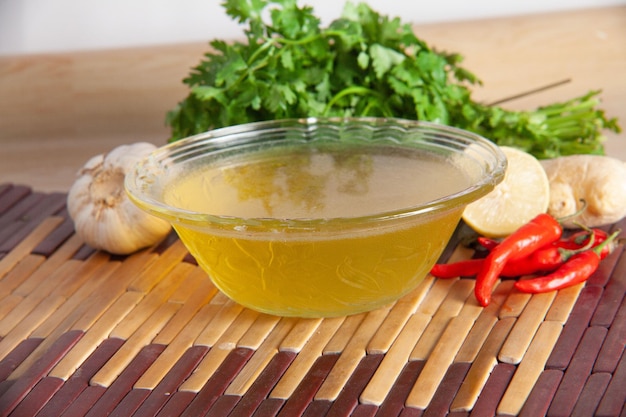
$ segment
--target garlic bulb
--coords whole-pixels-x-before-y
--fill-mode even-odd
[[[171,230],[170,224],[164,220],[151,215],[135,206],[126,193],[124,186],[125,176],[139,160],[146,156],[157,147],[149,143],[142,142],[128,145],[122,145],[105,154],[94,156],[86,163],[78,173],[78,177],[68,193],[67,206],[69,214],[74,223],[76,234],[94,249],[104,250],[113,254],[128,254],[160,242]]]

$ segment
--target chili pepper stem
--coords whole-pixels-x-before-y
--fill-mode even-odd
[[[583,199],[579,199],[579,200],[582,204],[582,205],[581,209],[580,209],[575,212],[571,214],[557,219],[558,222],[562,224],[569,220],[577,217],[581,215],[585,210],[587,206],[587,202]]]
[[[594,252],[600,257],[602,252],[606,246],[610,246],[614,247],[618,246],[625,241],[624,237],[623,239],[617,239],[621,232],[621,230],[617,230],[611,234],[605,241],[591,249]]]

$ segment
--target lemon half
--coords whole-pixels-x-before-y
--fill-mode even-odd
[[[508,164],[503,181],[499,184],[488,194],[476,201],[468,205],[464,211],[462,218],[470,227],[480,234],[491,237],[500,237],[507,236],[539,214],[547,211],[550,198],[550,189],[548,177],[540,162],[533,155],[515,148],[502,146],[501,149],[507,158]]]

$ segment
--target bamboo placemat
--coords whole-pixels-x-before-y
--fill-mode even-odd
[[[156,247],[123,258],[91,250],[78,239],[65,210],[65,193],[42,194],[20,185],[0,184],[0,417],[9,416],[386,416],[415,416],[572,415],[625,416],[626,388],[626,298],[626,258],[621,248],[606,259],[587,284],[554,293],[531,296],[515,292],[509,279],[499,282],[489,308],[479,308],[473,297],[472,279],[436,280],[429,276],[418,289],[388,308],[343,318],[323,319],[277,318],[240,307],[217,291],[174,235]],[[441,259],[455,260],[473,256],[473,251],[453,241]],[[624,228],[625,221],[612,228]]]

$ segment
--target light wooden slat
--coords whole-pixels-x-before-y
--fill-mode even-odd
[[[543,371],[548,358],[562,330],[562,325],[554,320],[542,323],[524,357],[518,366],[516,371],[505,392],[497,408],[497,413],[507,415],[518,415],[527,399],[539,376]]]
[[[70,260],[66,262],[56,275],[50,277],[49,281],[44,283],[35,291],[28,295],[20,305],[7,316],[5,320],[19,320],[19,326],[14,327],[10,334],[18,340],[28,337],[34,330],[48,319],[59,307],[63,305],[66,301],[83,283],[91,278],[108,260],[108,256],[94,256],[83,262]],[[9,335],[2,342],[9,339]]]
[[[565,324],[581,292],[585,285],[585,283],[581,283],[558,291],[556,297],[551,306],[545,318],[546,321],[555,321],[562,324]]]
[[[143,294],[138,292],[126,292],[111,305],[85,334],[48,374],[51,376],[65,380],[71,376],[74,372],[87,358],[104,339],[107,338],[110,332],[134,307],[143,297]]]
[[[423,333],[432,317],[418,312],[411,316],[402,330],[386,354],[375,373],[366,387],[360,397],[360,403],[367,404],[380,405],[385,399],[400,373],[409,361],[409,356],[417,341]]]
[[[368,313],[355,333],[343,350],[335,365],[318,391],[315,397],[318,400],[327,400],[331,401],[335,400],[346,383],[366,353],[366,348],[369,342],[388,314],[389,310],[382,308]]]
[[[521,361],[529,346],[533,338],[543,321],[555,297],[556,293],[552,291],[551,292],[533,295],[527,304],[522,314],[518,317],[514,326],[507,339],[503,345],[498,357],[501,362],[513,364],[517,364]]]
[[[204,270],[198,266],[194,266],[192,272],[186,278],[184,284],[179,286],[173,294],[166,300],[171,303],[186,304],[191,299],[199,296],[197,292],[202,291],[198,288],[205,283],[210,283],[214,289],[214,286]],[[209,288],[205,286],[204,289],[205,291]]]
[[[28,370],[33,363],[52,346],[54,342],[66,332],[72,329],[75,324],[80,321],[79,326],[73,329],[85,331],[103,314],[119,295],[123,294],[126,287],[126,279],[134,276],[134,272],[140,269],[153,258],[145,253],[137,253],[126,258],[123,262],[115,261],[110,261],[100,266],[67,301],[44,322],[34,330],[31,336],[45,338],[31,354],[20,365],[12,374],[21,375]],[[120,291],[113,291],[117,286]],[[118,272],[114,277],[113,272]]]
[[[406,400],[406,405],[410,407],[420,408],[425,409],[432,399],[446,372],[474,323],[474,318],[470,318],[459,316],[452,318],[450,323],[446,328],[436,346],[426,362],[423,368]]]
[[[62,223],[64,219],[62,217],[54,216],[45,219],[25,238],[18,244],[6,255],[0,260],[0,278],[3,278],[8,272],[14,268],[17,263],[25,257],[29,255],[34,248],[51,232]]]
[[[6,316],[18,305],[23,301],[24,297],[19,295],[14,294],[10,294],[2,298],[0,305],[0,319]],[[2,358],[1,354],[0,358]]]
[[[54,274],[65,263],[83,246],[82,240],[76,235],[71,235],[53,254],[49,256],[45,262],[21,285],[15,289],[15,292],[21,292],[24,294],[29,294],[37,289],[41,280]]]
[[[360,313],[362,314],[357,314],[346,317],[341,324],[340,328],[332,337],[324,348],[323,350],[323,354],[334,354],[343,352],[345,348],[353,337],[355,333],[358,329],[362,322],[366,318],[366,313]]]
[[[146,294],[139,304],[133,309],[132,314],[127,315],[123,320],[119,322],[111,332],[110,337],[120,338],[124,340],[129,339],[143,324],[153,313],[159,309],[176,290],[190,273],[194,270],[194,266],[187,263],[179,263],[172,268],[153,288],[150,292]]]
[[[64,303],[60,308],[54,311],[52,315],[32,332],[31,337],[47,338],[52,336],[53,339],[69,329],[71,327],[66,320],[82,306],[89,303],[97,290],[108,283],[113,274],[117,271],[121,264],[119,261],[109,261],[101,266],[83,282],[81,286]]]
[[[128,287],[128,291],[136,291],[146,294],[151,291],[154,286],[176,265],[188,254],[186,249],[180,240],[176,240],[173,244],[166,249],[158,258],[158,259],[131,282]]]
[[[254,350],[258,349],[268,336],[279,323],[286,320],[276,316],[262,313],[256,320],[254,326],[248,330],[245,334],[237,343],[237,347],[247,348]]]
[[[110,306],[114,304],[117,299],[126,293],[126,289],[129,283],[133,279],[156,260],[156,255],[151,253],[143,252],[139,252],[126,258],[121,264],[114,275],[111,275],[109,279],[103,279],[92,293],[88,301],[84,302],[66,318],[63,325],[75,330],[87,331],[107,312]],[[143,296],[143,293],[135,293],[140,295]]]
[[[279,351],[287,351],[296,353],[301,351],[320,326],[323,320],[322,318],[302,318],[296,322],[293,328],[281,343],[279,347]]]
[[[437,344],[446,327],[453,317],[457,316],[465,304],[470,294],[473,294],[474,282],[465,279],[455,280],[447,295],[434,315],[424,333],[411,353],[410,360],[423,360],[429,357],[433,349]]]
[[[54,343],[60,337],[71,328],[71,322],[67,323],[67,317],[73,313],[73,310],[82,304],[86,305],[89,301],[82,298],[78,293],[89,285],[84,285],[58,308],[43,322],[31,333],[30,337],[43,339],[34,351],[13,371],[12,376],[16,378],[21,376],[29,370],[34,364]],[[109,262],[99,267],[95,276],[91,276],[87,283],[97,282],[99,278],[104,279],[108,278],[119,267],[119,262]]]
[[[259,315],[259,313],[250,309],[243,309],[232,323],[227,332],[222,332],[221,337],[212,345],[211,349],[196,368],[191,376],[183,383],[179,389],[181,391],[199,392],[202,388],[228,355],[235,348],[238,341],[253,324]]]
[[[517,317],[521,314],[532,295],[513,290],[511,292],[501,307],[499,314],[499,319],[510,317]]]
[[[45,257],[41,255],[29,254],[20,260],[0,281],[0,300],[12,293],[13,290],[21,285],[46,259]]]
[[[198,267],[189,275],[183,284],[178,288],[186,287],[193,288],[194,292],[187,298],[182,307],[155,338],[153,343],[165,345],[169,345],[176,338],[179,333],[204,305],[209,302],[217,294],[217,289],[211,281],[207,278],[205,273]],[[194,339],[201,332],[199,331],[194,335]],[[167,302],[172,302],[171,298]]]
[[[424,299],[432,283],[432,279],[425,279],[416,289],[398,301],[392,309],[387,317],[368,345],[366,351],[370,354],[379,354],[386,353],[390,348],[392,344],[407,322],[415,312],[418,306]]]
[[[334,318],[327,318],[323,320],[317,330],[307,342],[271,392],[270,397],[272,398],[289,399],[298,385],[309,371],[315,362],[321,355],[324,347],[338,330],[346,317],[336,317]]]
[[[134,387],[138,389],[154,389],[172,367],[183,355],[187,349],[191,347],[198,334],[206,327],[206,325],[214,316],[217,306],[208,304],[201,307],[189,322],[177,333],[173,339],[166,344],[167,347],[137,381]],[[160,334],[154,339],[154,343],[158,343]],[[173,323],[173,318],[166,327]],[[178,313],[183,309],[181,308]]]
[[[136,330],[97,373],[90,379],[90,385],[97,386],[109,387],[114,381],[130,363],[143,347],[149,344],[156,335],[171,318],[176,312],[180,308],[180,304],[172,303],[164,303],[152,314],[141,327]]]
[[[223,293],[219,293],[211,300],[211,304],[215,303],[216,306],[220,307],[213,319],[208,323],[203,331],[199,334],[194,342],[194,345],[201,345],[210,347],[215,345],[220,338],[237,318],[244,309],[241,305],[225,297]],[[227,301],[222,304],[222,300]]]
[[[493,369],[498,363],[497,356],[502,346],[515,322],[515,318],[511,317],[498,321],[490,332],[472,364],[463,382],[450,407],[450,411],[455,412],[471,411],[484,387]]]
[[[434,279],[434,283],[429,290],[426,297],[418,307],[417,311],[421,313],[433,316],[436,313],[440,306],[447,296],[451,287],[460,279]]]
[[[280,344],[296,323],[297,319],[290,317],[284,317],[273,327],[273,331],[264,339],[262,344],[257,348],[242,370],[238,374],[225,391],[225,395],[232,395],[243,396],[247,391],[274,356],[278,353]],[[254,328],[247,332],[255,332]]]
[[[26,282],[36,280],[37,284],[32,292],[14,291],[14,295],[19,295],[24,297],[24,301],[14,309],[0,321],[0,337],[4,337],[16,326],[47,296],[51,293],[58,283],[64,279],[67,275],[72,273],[82,262],[80,261],[70,260],[65,263],[53,274],[49,276],[45,276],[42,274],[33,274]],[[0,356],[2,356],[2,350],[0,347]]]
[[[477,318],[475,323],[465,340],[454,362],[473,362],[494,325],[498,322],[498,316],[500,308],[508,296],[513,287],[514,282],[510,280],[506,280],[500,282],[494,290],[490,304],[482,310]]]
[[[34,327],[35,327],[45,320],[50,311],[56,309],[64,302],[65,298],[57,295],[48,297],[32,309],[32,314],[28,315],[25,320],[19,323],[20,325],[13,328],[0,342],[0,358],[5,357],[25,339],[26,339]],[[17,310],[21,306],[25,304],[26,300],[23,300],[13,311]],[[16,375],[14,370],[9,378],[15,379],[20,375]]]

